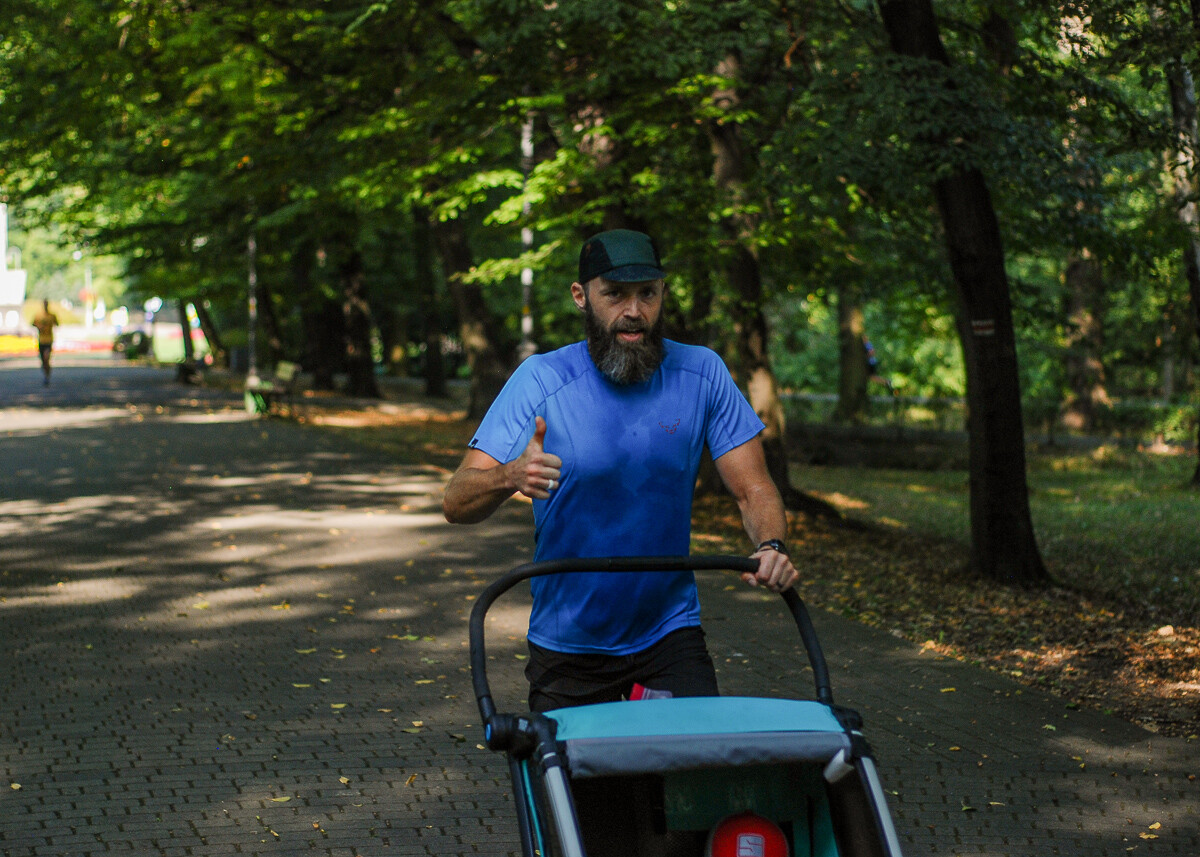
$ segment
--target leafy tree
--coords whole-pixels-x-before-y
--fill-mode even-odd
[[[942,221],[959,304],[959,328],[966,363],[970,459],[971,558],[973,567],[990,578],[1017,583],[1038,582],[1048,578],[1035,539],[1029,508],[1019,382],[1009,289],[999,226],[985,178],[977,165],[949,162],[932,183]],[[929,100],[924,104],[907,103],[917,109],[926,108],[942,92],[953,98],[955,87],[930,0],[879,0],[879,9],[894,52],[907,61],[896,64],[900,77]],[[929,117],[935,123],[928,133],[933,144],[954,150],[953,140],[937,130],[937,113]]]

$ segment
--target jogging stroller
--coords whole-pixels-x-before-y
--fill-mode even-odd
[[[826,662],[806,607],[793,589],[782,594],[800,632],[815,679],[817,701],[737,697],[646,699],[519,714],[497,713],[486,675],[485,617],[493,602],[519,582],[538,576],[573,572],[723,570],[754,573],[757,561],[733,556],[580,558],[523,564],[489,585],[475,603],[469,625],[472,679],[489,749],[507,754],[524,857],[676,857],[771,857],[776,853],[800,857],[900,857],[900,848],[877,772],[857,712],[834,705]],[[773,850],[770,836],[740,835],[726,844],[723,831],[742,818],[756,819],[787,843]]]

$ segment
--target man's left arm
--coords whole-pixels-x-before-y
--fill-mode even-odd
[[[779,492],[768,472],[761,440],[757,437],[725,453],[714,461],[724,483],[733,495],[739,507],[744,527],[753,544],[760,546],[769,541],[776,540],[782,545],[786,541],[788,524],[785,509]],[[792,586],[798,578],[798,573],[787,553],[770,547],[762,547],[750,555],[760,561],[757,576],[743,575],[743,579],[753,585],[763,585],[778,593]]]

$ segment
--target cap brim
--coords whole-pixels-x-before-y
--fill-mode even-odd
[[[614,268],[600,275],[605,279],[615,282],[638,282],[665,279],[665,275],[662,270],[654,266],[637,264],[638,265],[627,265]]]

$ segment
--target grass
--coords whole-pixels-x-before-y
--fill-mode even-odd
[[[1079,591],[1106,595],[1126,603],[1140,603],[1156,613],[1171,613],[1193,621],[1200,613],[1200,492],[1185,486],[1195,467],[1195,456],[1123,451],[1103,447],[1093,453],[1065,455],[1034,454],[1030,457],[1028,475],[1031,513],[1042,555],[1055,582]],[[967,543],[969,529],[967,476],[965,472],[827,467],[808,467],[796,472],[800,486],[833,501],[849,516],[875,522],[916,535]]]

